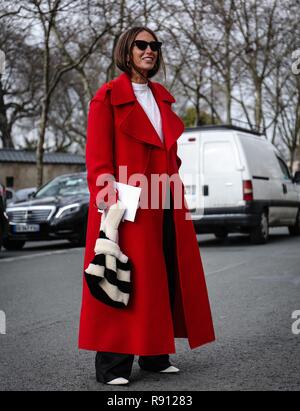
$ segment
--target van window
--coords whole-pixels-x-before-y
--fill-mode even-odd
[[[285,163],[281,158],[277,157],[281,169],[285,179],[287,180],[291,180],[292,179],[287,165]]]
[[[205,143],[204,148],[204,171],[205,175],[215,175],[228,174],[234,172],[236,169],[236,162],[232,144],[229,142],[215,142],[211,143]]]

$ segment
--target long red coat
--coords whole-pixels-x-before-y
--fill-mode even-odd
[[[215,338],[209,302],[202,264],[195,232],[183,194],[183,207],[174,210],[174,220],[176,235],[177,261],[175,305],[174,319],[170,309],[167,274],[163,250],[163,207],[161,202],[159,208],[139,208],[134,222],[124,220],[119,227],[119,248],[130,258],[132,265],[131,278],[133,289],[128,306],[124,309],[110,307],[93,298],[84,279],[79,339],[79,349],[145,355],[156,355],[176,352],[174,338],[187,338],[191,349],[213,341]],[[178,171],[181,161],[177,154],[177,140],[185,129],[181,119],[172,111],[171,104],[176,100],[160,83],[148,81],[161,113],[164,143],[161,140],[135,96],[130,78],[126,73],[122,73],[119,77],[102,86],[91,101],[89,113],[86,152],[88,183],[91,196],[90,201],[84,269],[88,266],[94,256],[94,247],[99,231],[102,214],[97,211],[96,200],[99,188],[96,184],[97,177],[103,173],[113,174],[119,182],[119,166],[127,166],[128,179],[133,173],[143,173],[150,179],[152,173],[165,173],[170,176],[176,174],[182,186]],[[171,183],[172,194],[174,197],[174,189]]]

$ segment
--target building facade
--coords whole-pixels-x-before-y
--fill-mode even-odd
[[[17,190],[24,188],[36,187],[37,178],[36,163],[36,153],[34,152],[10,149],[0,149],[0,182],[6,186]],[[44,183],[46,183],[53,178],[65,174],[85,171],[85,159],[82,155],[59,153],[44,153]]]

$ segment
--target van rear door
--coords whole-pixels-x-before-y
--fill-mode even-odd
[[[207,131],[201,133],[200,142],[200,148],[201,156],[200,165],[204,206],[205,209],[216,208],[222,208],[237,207],[243,205],[243,178],[242,174],[243,170],[240,160],[234,133],[230,132]]]
[[[185,188],[185,197],[188,207],[192,211],[201,208],[201,191],[199,175],[199,160],[200,156],[199,139],[199,130],[194,132],[186,132],[179,138],[178,143],[178,155],[182,162],[179,172],[181,178]]]

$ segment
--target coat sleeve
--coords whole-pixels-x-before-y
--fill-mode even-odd
[[[113,188],[113,181],[115,180],[114,157],[113,141],[114,133],[114,124],[112,110],[106,100],[102,99],[93,98],[90,103],[88,116],[86,154],[87,180],[91,198],[92,204],[99,209],[105,209],[116,202],[118,198],[117,192]]]

